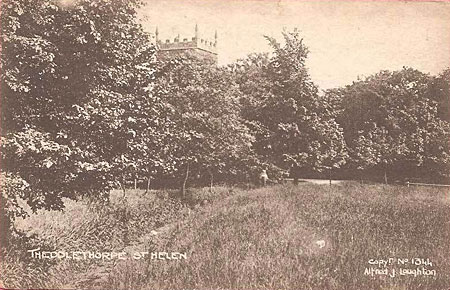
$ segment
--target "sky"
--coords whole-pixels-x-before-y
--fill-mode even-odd
[[[172,39],[180,34],[181,38],[190,38],[194,36],[194,26],[198,24],[200,37],[213,40],[215,31],[218,33],[218,56],[220,65],[228,64],[253,52],[270,52],[270,48],[264,34],[282,40],[281,32],[284,28],[291,32],[296,27],[310,51],[307,63],[311,78],[322,89],[326,89],[350,84],[359,77],[365,77],[383,70],[398,70],[405,66],[435,75],[450,66],[450,2],[337,1],[314,1],[260,0],[256,1],[242,0],[144,0],[148,4],[140,11],[145,30],[153,33],[158,26],[160,40]]]

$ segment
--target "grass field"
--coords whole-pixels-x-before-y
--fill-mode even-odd
[[[169,192],[151,192],[129,191],[127,200],[120,200],[118,192],[113,192],[110,205],[101,207],[79,202],[69,202],[66,212],[50,217],[50,213],[43,212],[17,225],[29,233],[34,233],[57,248],[69,250],[87,245],[98,250],[126,249],[126,251],[167,252],[186,253],[187,259],[171,260],[159,260],[150,258],[121,260],[107,265],[88,263],[84,266],[58,263],[46,278],[46,285],[61,287],[65,285],[86,289],[346,289],[424,289],[437,290],[450,288],[450,201],[447,189],[441,189],[344,183],[337,185],[284,185],[248,190],[232,188],[216,188],[212,194],[206,189],[191,190],[188,203],[172,197]],[[379,266],[376,262],[392,259],[386,266]],[[127,226],[122,222],[125,215]]]

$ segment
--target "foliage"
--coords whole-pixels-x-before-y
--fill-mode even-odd
[[[433,76],[430,86],[430,90],[429,94],[430,98],[438,103],[438,116],[443,120],[450,122],[450,68],[446,68],[442,73],[437,76]]]
[[[247,59],[239,62],[233,67],[242,92],[247,93],[243,101],[243,115],[252,131],[256,136],[256,141],[254,145],[256,152],[268,161],[282,167],[296,167],[305,168],[316,171],[321,171],[339,167],[344,164],[347,154],[342,130],[336,122],[333,116],[332,107],[326,107],[324,103],[319,96],[317,88],[310,79],[305,63],[308,54],[308,50],[297,32],[283,32],[285,45],[281,45],[273,38],[267,37],[273,51],[273,56],[263,55],[252,55]]]
[[[173,124],[167,144],[172,164],[176,164],[174,173],[183,174],[188,170],[198,174],[205,174],[212,177],[229,172],[240,159],[247,159],[251,153],[250,149],[252,138],[247,129],[243,124],[239,113],[240,109],[238,101],[240,93],[234,83],[231,75],[226,69],[213,66],[195,57],[181,56],[161,63],[157,73],[157,78],[154,90],[155,95],[165,101],[171,109],[166,116],[166,121]]]
[[[136,148],[152,157],[160,136],[156,129],[162,105],[149,95],[154,71],[151,63],[154,58],[155,50],[135,16],[141,4],[138,0],[104,1],[98,0],[90,1],[84,0],[76,1],[70,6],[63,6],[60,1],[2,0],[2,56],[1,60],[2,72],[1,82],[2,114],[2,170],[15,175],[29,185],[28,193],[21,194],[32,208],[61,208],[61,198],[65,196],[75,198],[77,193],[88,194],[103,194],[108,192],[117,178],[139,165],[136,161]],[[139,139],[134,140],[138,131],[142,132]],[[144,146],[152,147],[146,151]]]
[[[353,165],[359,169],[378,168],[385,170],[392,170],[402,168],[402,171],[414,174],[420,168],[426,169],[430,175],[447,175],[450,166],[448,139],[450,132],[450,124],[439,116],[438,102],[430,89],[432,78],[416,70],[409,68],[394,72],[384,71],[332,93],[339,95],[341,99],[340,112],[338,119],[344,129],[346,141],[351,149]]]

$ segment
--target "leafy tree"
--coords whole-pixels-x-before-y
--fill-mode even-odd
[[[433,77],[430,86],[430,97],[438,103],[438,116],[443,120],[450,122],[450,68],[448,68],[437,76]]]
[[[215,175],[225,174],[233,167],[233,163],[249,154],[252,138],[243,124],[239,114],[239,91],[233,81],[231,74],[224,68],[217,67],[212,64],[191,56],[182,56],[162,62],[157,75],[157,82],[154,89],[155,94],[169,104],[171,110],[166,119],[174,124],[169,143],[168,143],[172,164],[176,164],[174,173],[183,175],[181,188],[184,195],[186,185],[190,172],[200,173],[205,172],[210,176],[212,184]]]
[[[443,175],[449,164],[448,146],[447,142],[449,134],[449,124],[440,118],[438,112],[438,102],[430,89],[432,77],[410,68],[405,68],[400,71],[393,72],[383,71],[335,92],[341,95],[342,99],[339,121],[344,128],[346,141],[349,145],[354,167],[361,169],[373,169],[383,172],[385,181],[387,183],[387,173],[397,171],[397,176],[401,177],[401,173],[422,174],[420,169],[428,171],[427,174]]]
[[[296,31],[292,32],[283,32],[285,45],[281,45],[274,38],[266,37],[273,49],[273,55],[253,55],[233,67],[242,91],[247,99],[243,99],[243,114],[256,136],[254,147],[257,153],[269,162],[284,167],[299,168],[319,172],[340,167],[345,161],[347,153],[342,130],[336,122],[331,111],[334,107],[326,107],[319,95],[318,89],[310,79],[305,63],[309,51]]]
[[[61,197],[75,198],[79,194],[84,194],[105,196],[118,177],[131,171],[138,171],[138,155],[146,153],[146,157],[162,145],[155,146],[162,133],[157,130],[163,106],[160,101],[151,95],[151,85],[153,81],[155,49],[136,18],[137,9],[142,5],[140,0],[103,1],[99,0],[80,0],[68,7],[60,5],[58,1],[44,0],[6,0],[1,2],[2,46],[1,66],[2,130],[2,171],[23,181],[30,193],[23,191],[20,196],[34,209],[43,208],[56,209],[62,206]],[[146,159],[148,168],[151,161]]]

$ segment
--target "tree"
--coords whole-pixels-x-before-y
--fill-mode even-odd
[[[139,167],[137,155],[144,151],[148,155],[159,147],[153,147],[163,133],[157,129],[164,105],[151,95],[151,85],[153,81],[155,49],[137,21],[137,9],[142,5],[140,0],[103,1],[99,0],[79,0],[69,7],[58,5],[59,1],[43,0],[6,0],[1,3],[2,43],[1,74],[2,130],[2,171],[25,183],[32,196],[25,191],[20,194],[34,210],[40,208],[56,209],[62,206],[61,197],[75,198],[81,194],[105,196],[120,176]],[[146,145],[152,149],[141,149]],[[141,138],[135,139],[138,134]]]
[[[240,110],[238,101],[239,93],[230,73],[224,68],[217,67],[200,59],[190,56],[181,56],[176,58],[162,62],[157,74],[157,81],[154,91],[157,96],[169,104],[171,110],[167,116],[168,121],[174,123],[169,144],[169,149],[173,164],[176,164],[175,173],[179,175],[183,172],[181,187],[182,194],[184,195],[187,181],[191,172],[208,172],[211,184],[215,175],[221,174],[232,166],[233,162],[249,154],[252,138],[243,124],[239,114]]]
[[[396,172],[396,177],[407,177],[401,174],[432,175],[442,175],[449,164],[447,143],[449,131],[449,124],[440,118],[438,112],[438,102],[430,87],[433,78],[409,67],[395,72],[383,71],[364,80],[357,81],[343,89],[335,91],[342,96],[339,120],[344,129],[346,140],[350,148],[354,168],[363,169],[373,169],[384,174],[385,183],[387,182],[387,172]]]
[[[250,100],[244,100],[244,116],[256,135],[256,141],[254,145],[256,152],[266,160],[281,167],[288,167],[320,172],[337,168],[344,164],[347,154],[342,130],[336,122],[333,113],[329,112],[334,107],[326,107],[318,92],[316,85],[311,81],[305,63],[308,54],[308,50],[296,30],[292,32],[283,32],[285,45],[281,45],[274,38],[268,37],[267,38],[273,50],[273,56],[261,55],[251,56],[234,67],[242,91],[248,96]]]
[[[447,68],[439,75],[432,78],[430,86],[430,90],[429,94],[432,99],[438,103],[438,115],[440,119],[450,122],[450,68]]]

